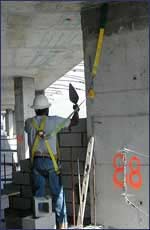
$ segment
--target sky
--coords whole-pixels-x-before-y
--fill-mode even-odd
[[[78,104],[79,104],[83,103],[80,108],[79,115],[80,118],[85,118],[86,116],[86,108],[85,93],[85,82],[84,69],[84,65],[83,61],[80,63],[68,72],[58,80],[56,81],[48,87],[45,91],[45,95],[47,96],[49,101],[52,105],[49,111],[49,115],[56,115],[64,117],[68,117],[73,110],[73,105],[72,103],[69,99],[69,83],[71,83],[77,91],[79,98]]]

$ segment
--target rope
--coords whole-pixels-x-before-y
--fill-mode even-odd
[[[124,148],[119,150],[126,153],[133,153],[137,155],[142,156],[148,158],[149,158],[149,155],[147,154],[148,155],[140,153],[133,150],[127,149],[128,148]]]
[[[142,209],[137,206],[132,202],[129,200],[127,196],[125,196],[125,200],[127,203],[141,212],[147,217],[149,217],[149,214]]]
[[[123,180],[124,184],[124,195],[123,193],[125,200],[126,204],[127,203],[141,212],[147,217],[149,217],[149,214],[142,209],[140,208],[131,201],[128,199],[127,186],[126,176],[127,172],[127,157],[125,152],[124,157],[124,182]]]

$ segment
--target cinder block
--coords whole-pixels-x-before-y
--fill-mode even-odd
[[[61,179],[62,177],[62,183],[64,188],[67,189],[71,189],[72,187],[72,176],[62,175]],[[78,177],[76,176],[74,176],[74,182],[75,184],[78,183]],[[82,181],[82,176],[81,179]]]
[[[24,159],[26,160],[22,160],[20,161],[21,171],[24,172],[31,172],[31,160],[29,159]]]
[[[8,195],[1,195],[1,209],[4,210],[4,209],[9,207],[9,200]]]
[[[21,188],[21,196],[25,198],[29,198],[33,197],[32,186],[24,185],[22,185]]]
[[[78,172],[77,161],[73,161],[73,165],[70,160],[70,162],[65,162],[64,160],[61,164],[62,174],[67,174],[71,175],[72,173],[72,166],[73,168],[74,174],[76,174],[77,176]],[[81,162],[80,163],[80,174],[82,175],[84,171],[84,165],[83,161]]]
[[[70,147],[77,146],[82,147],[82,144],[81,133],[64,133],[60,134],[60,147]]]
[[[80,161],[85,161],[87,149],[87,147],[78,148],[74,147],[75,148],[72,148],[73,159],[77,161],[78,157]]]
[[[19,192],[20,190],[20,185],[17,185],[13,183],[6,183],[8,184],[4,184],[4,193],[6,194],[9,193],[7,194],[14,192]]]
[[[71,149],[71,147],[61,147],[60,150],[61,160],[66,161],[71,161],[71,159],[73,155],[73,160],[77,161],[78,157],[80,161],[85,161],[86,154],[87,148],[88,147],[74,147]],[[71,157],[71,152],[72,150],[72,155]]]
[[[13,209],[14,207],[14,197],[20,197],[20,195],[12,195],[10,196],[9,197],[9,205],[10,209]]]
[[[24,210],[31,209],[32,205],[32,199],[29,198],[15,197],[13,199],[13,205],[15,209],[19,209]]]
[[[22,218],[27,216],[32,215],[32,210],[31,209],[23,210],[7,208],[7,209],[4,210],[5,216],[6,217],[10,218],[21,217]]]
[[[62,162],[61,165],[61,169],[63,174],[71,174],[72,170],[71,172],[71,161],[69,162]]]
[[[21,229],[21,220],[23,220],[19,217],[19,213],[21,212],[16,212],[16,210],[14,209],[12,209],[8,208],[10,209],[5,209],[5,215],[6,229]]]
[[[61,160],[71,160],[71,147],[61,147],[60,150],[60,154]]]
[[[12,217],[7,218],[9,217],[6,217],[6,229],[21,229],[21,218],[16,216],[14,217],[16,218]]]
[[[48,214],[48,215],[37,218],[34,219],[32,216],[28,216],[22,219],[22,229],[56,229],[56,227],[55,214],[53,213],[50,214],[52,215]]]
[[[52,214],[52,202],[51,197],[47,196],[48,197],[34,197],[34,213],[35,217],[41,217],[46,215],[47,214]],[[41,204],[43,205],[42,210],[39,210],[39,205]]]
[[[30,185],[31,183],[31,175],[28,173],[24,173],[20,171],[15,173],[14,172],[13,178],[13,182],[16,184]]]
[[[83,147],[87,147],[88,143],[87,133],[82,133],[82,141]]]
[[[72,181],[71,176],[68,176],[64,175],[66,176],[62,175],[61,178],[63,186],[65,189],[71,189],[72,187]]]

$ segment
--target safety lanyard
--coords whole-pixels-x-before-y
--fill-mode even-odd
[[[46,120],[46,116],[43,116],[42,120],[39,127],[38,126],[34,119],[32,119],[32,124],[34,128],[38,131],[35,138],[32,148],[31,152],[32,154],[32,162],[36,151],[38,147],[39,141],[40,143],[40,137],[38,133],[39,131],[43,131],[45,126]]]

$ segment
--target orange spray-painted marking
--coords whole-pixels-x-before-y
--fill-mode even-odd
[[[143,183],[142,180],[142,176],[140,171],[141,167],[141,163],[140,159],[136,156],[132,156],[129,160],[128,164],[127,165],[129,169],[129,173],[126,176],[126,181],[129,186],[134,189],[137,190],[141,188]],[[124,186],[124,181],[120,180],[119,180],[118,176],[120,173],[124,173],[124,154],[121,152],[117,152],[119,153],[116,153],[113,159],[113,166],[115,170],[114,169],[113,179],[114,185],[119,188],[123,188]],[[119,165],[118,166],[117,161],[119,158],[121,161],[121,165]],[[133,167],[133,162],[136,162],[136,167]],[[134,178],[136,176],[137,178],[136,182]]]
[[[17,141],[18,143],[22,143],[23,141],[23,135],[19,134],[17,136]]]

